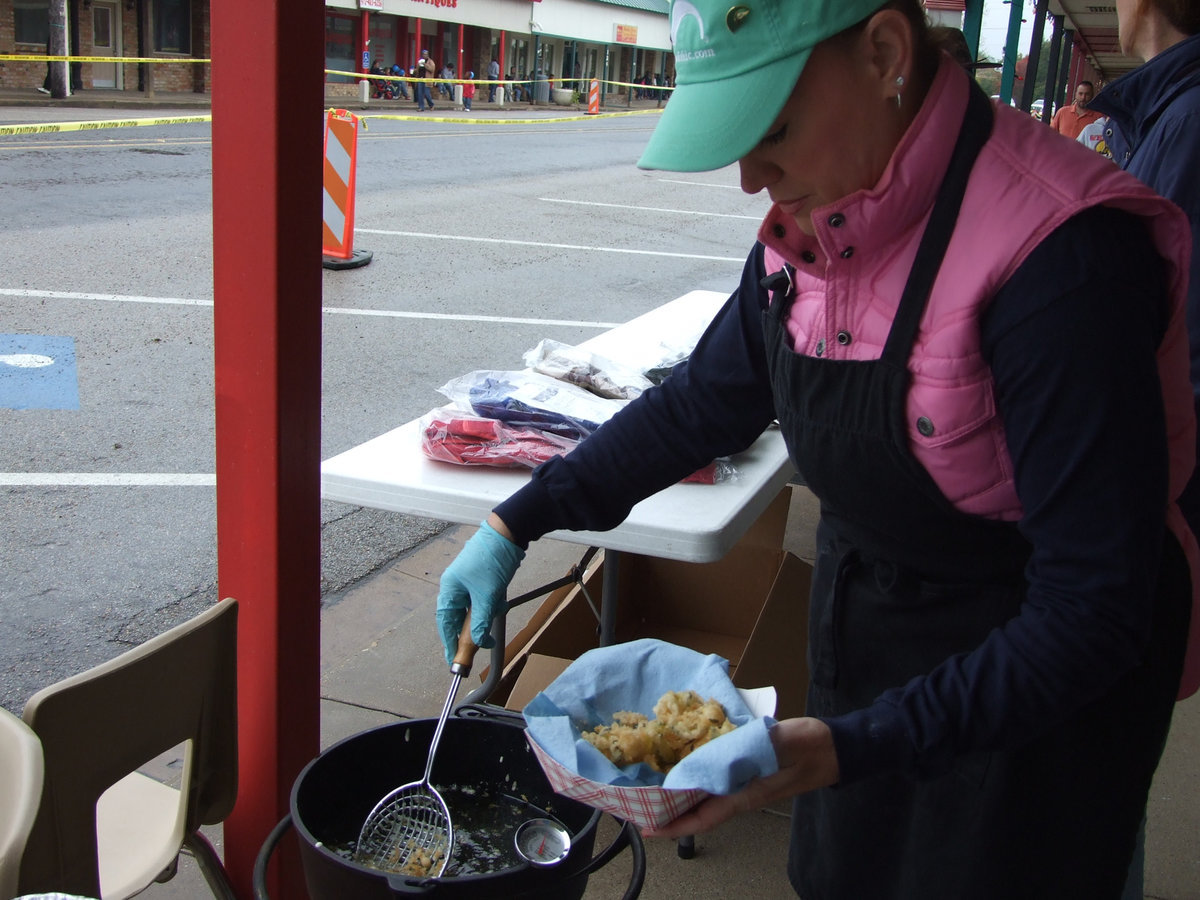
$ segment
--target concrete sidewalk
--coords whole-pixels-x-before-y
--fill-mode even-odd
[[[433,626],[437,579],[474,529],[453,526],[387,567],[328,600],[322,615],[322,746],[367,729],[402,718],[435,716],[443,702],[449,678]],[[794,897],[784,873],[789,827],[786,804],[742,817],[696,839],[697,855],[689,860],[679,859],[673,842],[656,841],[647,843],[647,877],[642,896],[651,900],[695,900],[714,897],[770,899]],[[1156,900],[1200,900],[1200,779],[1195,760],[1200,737],[1200,697],[1178,705],[1170,740],[1152,792],[1147,831],[1146,897]],[[559,577],[578,561],[582,547],[545,540],[533,545],[513,587],[514,595]],[[809,491],[794,487],[785,547],[802,558],[812,560],[817,506]],[[620,898],[627,885],[631,869],[628,851],[590,878],[586,900]],[[207,895],[195,865],[185,860],[175,880],[145,892],[147,898],[193,898]],[[514,613],[510,634],[526,620],[536,603]],[[597,847],[605,845],[616,830],[606,818]]]

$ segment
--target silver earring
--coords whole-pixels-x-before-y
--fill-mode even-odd
[[[905,82],[904,76],[900,75],[895,78],[895,84],[898,89],[902,88]],[[902,99],[902,95],[899,89],[895,97],[897,109],[901,109]]]

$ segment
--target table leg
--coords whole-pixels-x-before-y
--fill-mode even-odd
[[[614,643],[618,598],[620,561],[622,555],[620,551],[606,549],[602,573],[602,587],[599,646],[608,646]]]

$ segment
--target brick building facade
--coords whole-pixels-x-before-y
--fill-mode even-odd
[[[125,57],[162,59],[161,63],[82,62],[72,65],[72,82],[74,90],[109,89],[207,93],[211,88],[210,64],[193,61],[211,58],[209,0],[67,0],[70,55],[109,59]],[[30,88],[42,86],[48,64],[39,60],[12,60],[5,56],[46,56],[49,0],[0,0],[0,88]]]

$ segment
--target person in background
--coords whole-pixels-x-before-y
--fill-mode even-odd
[[[446,63],[441,70],[440,77],[445,80],[440,82],[438,86],[439,94],[448,99],[449,102],[453,102],[454,96],[454,91],[453,80],[455,76],[454,67],[451,63]]]
[[[1073,140],[1077,138],[1082,129],[1101,117],[1100,113],[1088,107],[1094,95],[1094,86],[1091,81],[1080,81],[1076,88],[1073,103],[1063,107],[1055,112],[1050,124],[1051,129]]]
[[[494,103],[500,75],[500,65],[494,57],[489,63],[488,70],[489,89],[488,102]]]
[[[1187,304],[1191,378],[1195,408],[1200,413],[1200,167],[1200,23],[1200,5],[1184,0],[1119,0],[1117,7],[1119,42],[1122,53],[1143,61],[1143,65],[1105,87],[1090,106],[1108,118],[1102,139],[1110,159],[1180,207],[1187,216],[1193,241]],[[1200,535],[1200,475],[1194,474],[1178,502],[1193,532]],[[1144,829],[1138,844],[1124,900],[1143,897]],[[1200,464],[1200,442],[1195,451]]]
[[[385,81],[382,77],[374,77],[370,79],[370,83],[372,90],[372,98],[377,99],[384,98],[388,91],[388,87]],[[373,76],[382,76],[387,73],[380,61],[376,59],[372,63],[369,69],[369,74]]]
[[[463,106],[465,111],[471,111],[472,107],[472,102],[476,92],[476,86],[474,82],[475,74],[473,71],[469,71],[467,77],[469,80],[463,86]]]
[[[390,73],[393,77],[391,83],[393,92],[407,101],[410,99],[406,85],[404,68],[395,62],[391,68]]]
[[[1105,87],[1090,106],[1109,118],[1111,132],[1107,137],[1112,158],[1118,165],[1179,206],[1188,217],[1193,242],[1188,293],[1188,313],[1192,381],[1196,398],[1196,409],[1200,413],[1200,4],[1183,0],[1121,0],[1117,4],[1120,46],[1123,53],[1145,61],[1143,65]],[[1194,533],[1200,534],[1200,478],[1193,478],[1180,503]]]
[[[932,45],[921,0],[702,0],[677,0],[670,9],[678,83],[638,165],[651,169],[708,172],[738,162],[743,191],[768,193],[772,202],[733,293],[685,363],[566,455],[539,466],[526,485],[496,507],[441,576],[437,627],[450,659],[469,608],[473,641],[490,647],[489,627],[530,542],[556,529],[601,530],[617,525],[637,503],[716,458],[744,450],[776,421],[796,466],[821,504],[809,603],[807,712],[770,729],[780,769],[736,794],[709,798],[656,833],[667,838],[700,833],[745,811],[793,797],[789,880],[805,900],[1115,900],[1121,895],[1176,696],[1198,686],[1194,652],[1184,663],[1200,552],[1175,503],[1196,461],[1183,306],[1188,252],[1186,222],[1177,208],[1095,154],[1065,152],[1060,139],[1021,111],[991,103],[961,66]]]
[[[428,50],[424,50],[419,65],[419,72],[425,80],[421,83],[422,95],[430,111],[435,108],[432,97],[433,92],[432,81],[436,76],[437,69],[435,60]]]
[[[1076,140],[1081,144],[1111,160],[1112,156],[1111,148],[1108,142],[1107,134],[1109,130],[1109,121],[1107,117],[1102,117],[1094,122],[1084,127],[1081,131]]]
[[[515,67],[511,67],[508,76],[509,80],[507,84],[508,89],[511,90],[514,102],[519,102],[522,98],[524,92],[523,87],[517,79]]]

